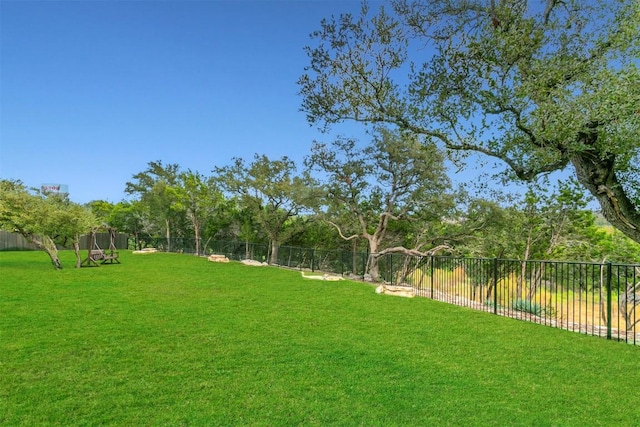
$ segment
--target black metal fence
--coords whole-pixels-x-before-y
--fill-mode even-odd
[[[279,246],[276,264],[282,267],[316,270],[340,274],[349,274],[361,279],[365,274],[366,262],[368,258],[367,254],[361,252],[353,253],[343,250],[328,250],[287,246]],[[231,241],[215,241],[202,239],[200,255],[219,254],[224,255],[233,260],[249,259],[262,262],[270,261],[271,251],[270,246],[265,243],[258,243]],[[196,254],[196,246],[193,238],[176,237],[171,239],[163,238],[151,238],[144,241],[142,247],[153,247],[160,251]]]
[[[462,306],[581,333],[614,339],[640,345],[640,295],[640,265],[635,265],[545,261],[526,261],[495,259],[472,259],[441,257],[402,259],[394,255],[399,268],[392,273],[396,278],[405,279],[402,283],[415,289],[418,295]]]
[[[419,296],[504,316],[533,322],[580,333],[614,339],[640,345],[640,265],[609,263],[597,263],[468,258],[438,256],[420,257],[394,253],[376,257],[360,252],[279,246],[277,256],[277,265],[291,268],[316,270],[368,281],[369,263],[376,258],[378,282],[409,288]],[[202,244],[204,254],[222,254],[233,260],[249,259],[264,262],[270,260],[270,247],[266,244],[242,242],[209,241]],[[170,246],[165,239],[156,239],[153,243],[160,251],[171,247],[175,252],[195,253],[194,239],[172,239]]]

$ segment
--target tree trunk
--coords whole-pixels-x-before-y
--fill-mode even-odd
[[[75,236],[73,244],[74,250],[76,257],[76,263],[75,267],[77,268],[81,268],[82,264],[82,259],[80,253],[79,240],[79,236]]]
[[[545,263],[541,263],[535,267],[533,271],[532,278],[529,285],[529,299],[533,301],[538,290],[542,288],[543,283],[543,279],[545,272]]]
[[[640,213],[637,207],[629,198],[623,186],[616,175],[614,168],[615,164],[615,157],[611,155],[603,157],[596,152],[584,152],[574,155],[571,161],[576,171],[577,177],[580,183],[585,186],[598,201],[602,209],[602,214],[612,225],[634,241],[640,243]]]
[[[372,281],[375,282],[379,281],[379,254],[377,253],[379,245],[376,239],[372,236],[366,236],[368,241],[369,247],[369,254],[367,262],[367,272],[370,276]]]
[[[171,240],[170,227],[170,223],[168,219],[165,219],[166,231],[166,246],[167,244],[166,252],[171,252]]]
[[[194,222],[195,238],[195,248],[196,256],[199,256],[200,254],[200,238],[201,240],[199,226],[198,224]]]
[[[271,248],[270,253],[269,264],[272,265],[276,265],[278,261],[278,243],[276,239],[271,239],[270,242],[270,246]]]
[[[62,265],[58,255],[58,251],[56,246],[52,239],[48,236],[44,235],[40,236],[30,234],[23,236],[26,238],[37,246],[43,249],[49,256],[51,260],[52,264],[55,269],[62,269]]]
[[[375,282],[379,281],[379,261],[378,257],[374,254],[370,254],[369,256],[368,265],[368,273],[370,276],[372,281]]]
[[[532,230],[530,229],[528,233],[525,249],[524,258],[521,264],[521,268],[520,275],[517,279],[516,284],[516,299],[518,300],[522,299],[522,294],[524,283],[526,276],[527,263],[529,259],[532,243]]]
[[[352,273],[353,275],[357,275],[358,262],[357,249],[357,239],[353,239],[352,242]]]
[[[400,273],[397,277],[397,284],[401,285],[407,283],[407,278],[408,280],[409,275],[418,270],[419,267],[422,263],[422,257],[404,256]]]

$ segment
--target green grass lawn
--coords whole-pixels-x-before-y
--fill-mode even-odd
[[[639,425],[640,407],[638,400],[640,348],[483,313],[420,298],[408,299],[375,294],[372,285],[349,281],[327,282],[301,278],[300,272],[268,267],[249,267],[238,263],[220,264],[191,256],[175,254],[134,255],[121,252],[122,264],[73,270],[73,252],[61,253],[65,269],[55,272],[43,252],[0,252],[0,425],[140,425],[161,426],[264,425],[361,425],[546,426]]]

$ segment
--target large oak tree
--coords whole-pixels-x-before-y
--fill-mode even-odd
[[[172,239],[180,229],[179,224],[183,216],[182,206],[179,202],[177,192],[179,185],[180,168],[178,164],[169,164],[165,165],[160,161],[150,161],[145,171],[133,175],[133,181],[127,182],[125,190],[127,194],[138,196],[141,204],[146,210],[145,215],[149,216],[151,225],[157,225],[160,230],[164,231],[167,244],[167,251],[171,251]]]
[[[216,188],[214,180],[199,173],[188,170],[178,175],[178,184],[174,189],[178,208],[184,210],[191,225],[195,239],[195,254],[200,255],[204,249],[201,242],[203,229],[208,219],[215,216],[223,205],[224,199],[222,193]]]
[[[338,138],[332,144],[316,143],[312,146],[312,153],[306,160],[306,165],[326,177],[322,194],[316,201],[326,220],[336,228],[343,239],[348,240],[359,238],[367,240],[370,257],[367,269],[373,280],[378,280],[378,258],[388,252],[406,252],[410,249],[401,246],[410,227],[415,234],[421,232],[427,217],[439,221],[445,216],[448,203],[452,198],[445,194],[450,184],[445,172],[442,153],[433,145],[422,146],[411,132],[393,132],[386,129],[380,129],[369,144],[360,147],[354,139]],[[403,229],[403,236],[398,240],[392,238],[393,223],[406,223]]]
[[[287,229],[288,221],[302,212],[309,203],[315,182],[307,172],[298,173],[295,163],[285,156],[275,160],[271,160],[265,155],[256,154],[252,162],[248,164],[242,159],[234,157],[232,165],[220,167],[215,167],[215,180],[222,189],[239,198],[241,206],[247,208],[254,220],[262,229],[268,237],[270,244],[270,256],[269,263],[277,264],[279,245],[287,239],[294,230]]]
[[[304,98],[302,107],[311,123],[323,126],[348,120],[370,123],[386,122],[422,135],[425,140],[440,143],[453,153],[480,153],[503,162],[516,178],[530,180],[552,171],[571,169],[583,187],[596,197],[607,220],[633,240],[640,242],[640,76],[638,68],[640,53],[640,2],[633,0],[610,1],[552,0],[541,2],[522,0],[451,0],[421,1],[401,0],[373,15],[365,3],[360,17],[346,15],[324,20],[313,36],[316,43],[307,48],[310,64],[299,81],[300,91]]]

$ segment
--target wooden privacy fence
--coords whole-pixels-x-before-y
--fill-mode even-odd
[[[38,248],[35,245],[29,242],[21,235],[17,233],[13,233],[0,230],[0,251],[9,250],[34,250]]]
[[[4,231],[0,231],[0,251],[9,250],[35,250],[39,249],[35,245],[31,243],[21,235],[17,233],[13,233]],[[116,233],[115,243],[116,249],[128,249],[128,234]],[[110,236],[108,232],[103,233],[96,233],[96,241],[99,247],[108,248],[110,244]],[[89,236],[85,235],[80,237],[80,250],[87,250],[89,243]],[[72,249],[72,242],[68,242],[68,245],[59,247],[59,249]]]

